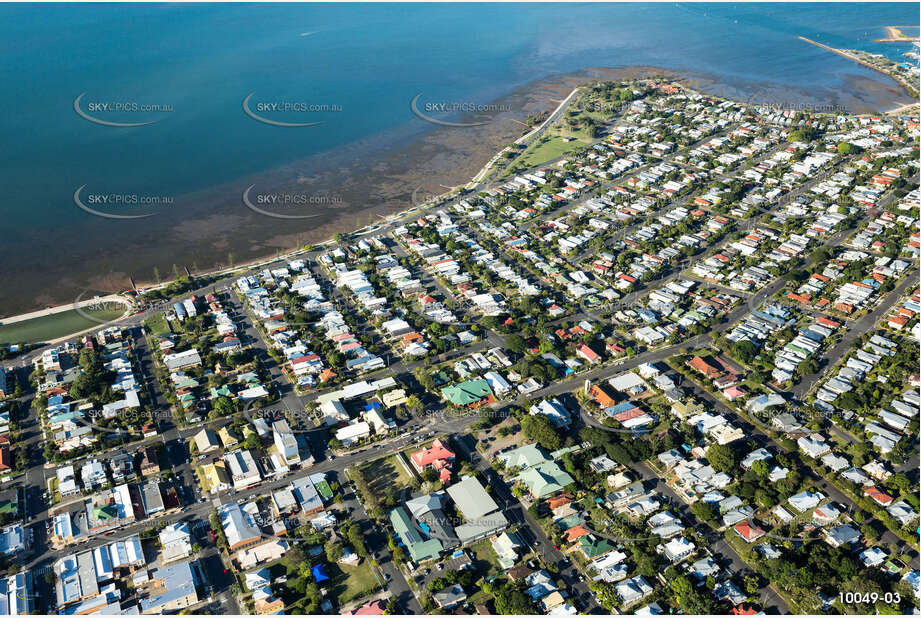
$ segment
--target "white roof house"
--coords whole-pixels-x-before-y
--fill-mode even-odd
[[[221,523],[231,551],[248,544],[256,542],[262,538],[262,534],[256,525],[251,515],[243,510],[238,504],[230,503],[221,506],[218,510]]]
[[[629,392],[637,390],[641,391],[649,389],[646,383],[638,374],[631,372],[626,372],[607,380],[610,386],[620,392]]]
[[[468,521],[478,519],[498,510],[498,506],[475,477],[468,476],[447,488],[447,492],[461,513]]]
[[[511,386],[502,375],[494,371],[489,371],[483,376],[487,381],[494,392],[501,395],[511,390]]]
[[[860,553],[859,556],[867,567],[875,567],[881,565],[887,557],[887,555],[884,551],[877,547],[869,548]]]
[[[338,430],[335,435],[336,439],[340,441],[344,446],[348,446],[370,436],[371,427],[366,421],[360,421],[349,424]]]
[[[58,490],[63,496],[67,496],[79,493],[79,488],[76,481],[74,467],[70,465],[60,467],[56,470],[56,474],[58,481]]]
[[[542,415],[547,417],[556,427],[564,427],[569,425],[571,421],[571,417],[568,409],[556,398],[549,400],[543,400],[531,406],[528,412],[532,415]]]
[[[662,552],[665,557],[673,563],[679,562],[692,554],[697,549],[694,544],[683,537],[677,537],[672,539],[667,543],[662,546]]]
[[[200,365],[202,361],[196,348],[177,353],[164,355],[162,359],[170,372],[192,366]]]
[[[192,554],[192,548],[190,530],[188,523],[184,522],[177,522],[166,526],[160,533],[159,536],[161,547],[161,558],[162,562],[166,563],[186,557]]]
[[[257,483],[261,481],[262,477],[252,454],[248,450],[238,449],[224,455],[224,459],[227,465],[227,469],[231,477],[233,484],[236,489],[244,488]]]
[[[825,497],[820,493],[811,493],[808,491],[803,491],[788,498],[788,503],[800,512],[815,508],[821,501]]]
[[[814,459],[819,458],[831,451],[831,449],[825,441],[824,437],[818,434],[813,434],[810,436],[802,436],[797,441],[798,445],[803,452]]]
[[[339,400],[323,401],[319,406],[319,409],[323,414],[326,425],[329,426],[336,425],[342,422],[348,422],[349,416],[343,404]]]
[[[615,591],[625,605],[629,605],[640,600],[653,592],[653,588],[649,584],[642,576],[635,576],[635,577],[622,581],[615,586]]]
[[[491,536],[507,527],[508,522],[496,503],[475,477],[468,476],[448,487],[446,491],[454,502],[457,509],[464,519],[464,523],[455,527],[455,533],[463,545],[481,538]]]

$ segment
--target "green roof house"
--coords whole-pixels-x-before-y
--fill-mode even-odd
[[[390,511],[390,518],[393,528],[407,550],[411,559],[417,563],[423,561],[437,558],[443,549],[441,542],[437,539],[424,539],[419,529],[404,507],[400,506]]]
[[[226,384],[216,388],[212,387],[210,390],[211,399],[215,399],[221,396],[230,397],[232,396],[232,393]]]
[[[517,467],[523,469],[528,468],[550,461],[541,447],[535,443],[525,445],[504,453],[501,453],[496,457],[501,460],[507,468]]]
[[[195,388],[199,386],[199,382],[192,377],[186,376],[179,381],[175,383],[175,387],[177,390],[182,388],[191,389]]]
[[[568,485],[574,482],[571,476],[564,471],[554,462],[550,461],[524,470],[517,478],[528,487],[530,494],[536,499],[540,499],[558,492]]]
[[[462,406],[474,405],[484,400],[492,398],[493,394],[487,380],[480,378],[463,382],[456,385],[449,386],[442,389],[443,396],[452,404]]]
[[[579,548],[583,553],[587,559],[591,560],[597,557],[608,553],[616,549],[614,545],[606,539],[596,537],[590,534],[580,537],[579,542]]]

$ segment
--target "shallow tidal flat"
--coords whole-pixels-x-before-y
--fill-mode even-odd
[[[436,126],[419,119],[397,129],[293,162],[271,172],[229,182],[205,191],[176,196],[172,204],[154,211],[156,215],[138,220],[115,220],[86,216],[81,224],[60,231],[52,252],[36,252],[34,248],[49,245],[49,237],[24,229],[0,250],[11,258],[3,275],[4,286],[0,286],[0,314],[11,315],[39,308],[70,303],[79,295],[112,293],[130,288],[130,276],[141,287],[155,282],[156,272],[165,280],[188,267],[194,274],[269,257],[298,247],[321,242],[407,208],[431,196],[465,184],[500,150],[528,130],[521,123],[530,115],[553,110],[576,86],[598,80],[612,80],[658,75],[676,78],[699,90],[744,101],[818,108],[834,106],[856,112],[888,109],[905,101],[904,91],[889,79],[845,74],[845,90],[795,88],[738,80],[727,80],[700,73],[677,73],[654,67],[594,68],[533,81],[494,102],[503,108],[484,125],[464,128]],[[327,202],[284,212],[311,215],[307,218],[281,219],[261,215],[245,207],[241,195],[252,184],[258,192],[294,193],[320,197]]]

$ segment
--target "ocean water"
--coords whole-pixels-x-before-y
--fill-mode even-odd
[[[419,92],[428,100],[485,103],[533,80],[590,67],[645,65],[699,72],[742,89],[762,84],[816,91],[818,103],[827,89],[845,88],[852,75],[879,80],[880,75],[795,38],[799,34],[835,47],[858,47],[899,59],[910,45],[872,43],[885,35],[882,26],[918,24],[917,4],[627,4],[92,4],[0,5],[0,77],[5,103],[0,119],[0,178],[5,193],[0,208],[0,290],[7,275],[41,267],[41,260],[67,254],[67,260],[94,260],[105,254],[104,236],[142,236],[143,225],[122,225],[90,215],[74,206],[74,190],[86,184],[86,192],[175,197],[281,167],[294,161],[398,128],[432,129],[412,114],[408,103]],[[317,127],[284,128],[256,122],[243,112],[242,100],[252,92],[255,102],[285,102],[327,106],[326,111],[263,114],[278,121],[322,121]],[[83,92],[81,110],[101,102],[167,105],[172,111],[93,112],[93,116],[115,122],[158,122],[140,127],[112,127],[91,123],[74,112],[74,99]]]

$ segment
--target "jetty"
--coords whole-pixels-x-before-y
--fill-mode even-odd
[[[880,69],[872,64],[845,50],[834,48],[818,42],[802,36],[798,36],[799,39],[816,46],[849,59],[869,68],[882,72]]]
[[[841,49],[832,47],[802,36],[796,36],[801,40],[836,54],[883,74],[892,79],[904,87],[911,97],[917,98],[918,94],[917,87],[907,81],[905,76],[892,72],[881,66],[875,64],[849,50]]]

